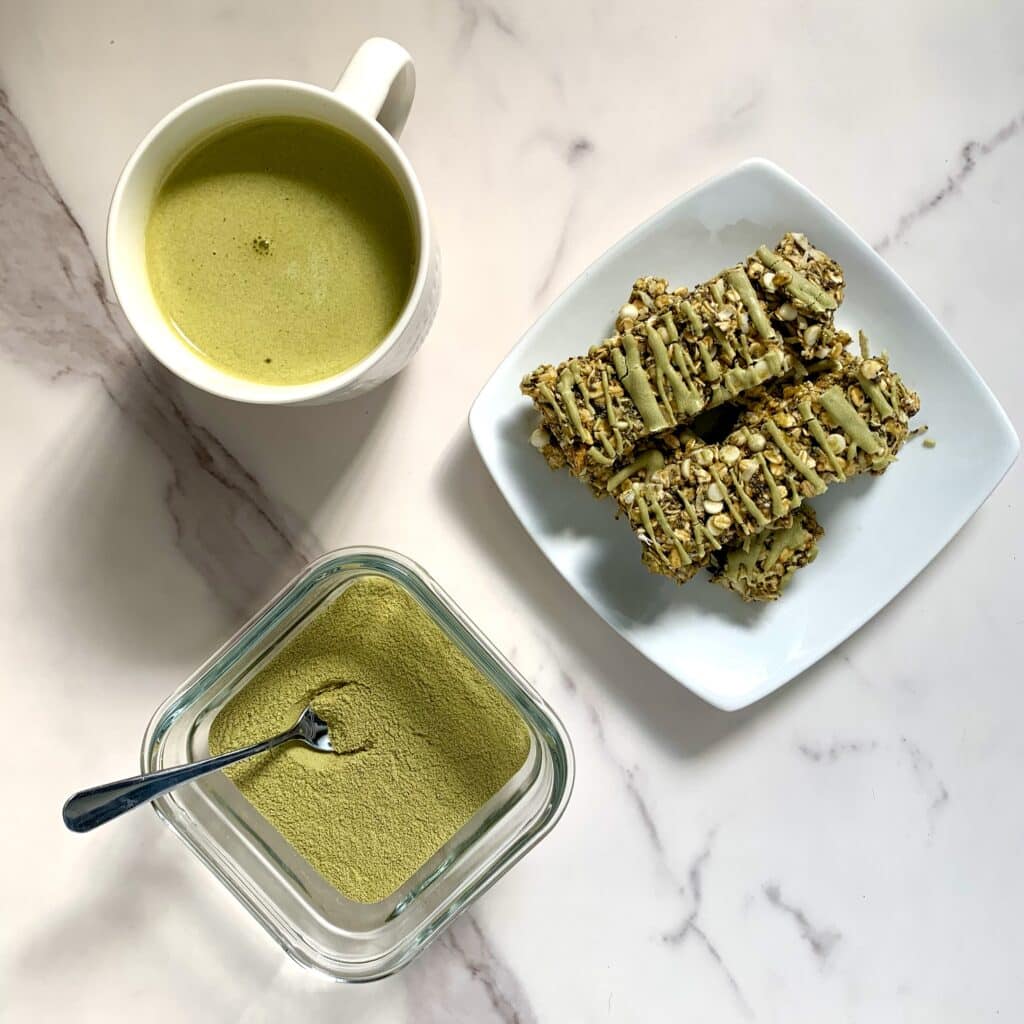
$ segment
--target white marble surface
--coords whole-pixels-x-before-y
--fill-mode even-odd
[[[1024,420],[1019,269],[1024,238],[1024,7],[960,2],[687,5],[406,0],[402,4],[0,1],[0,537],[4,827],[0,1018],[6,1021],[597,1021],[975,1021],[1024,1017],[1017,938],[1024,913],[1020,652],[1023,471],[1018,466],[946,552],[874,622],[775,697],[733,716],[711,710],[650,666],[597,620],[544,561],[503,504],[468,441],[464,413],[491,369],[545,304],[604,247],[681,190],[751,154],[767,155],[804,181],[881,249],[954,334],[1019,426]],[[62,831],[58,807],[72,788],[133,770],[149,713],[195,664],[308,556],[349,542],[391,545],[424,563],[548,697],[568,723],[579,759],[575,798],[557,831],[413,966],[389,981],[356,989],[333,985],[291,964],[149,812],[84,838]],[[107,201],[121,165],[145,130],[172,105],[206,86],[237,78],[282,75],[332,85],[349,53],[369,34],[393,35],[418,58],[419,95],[404,141],[422,179],[444,252],[445,290],[433,334],[409,370],[376,394],[344,407],[294,411],[233,407],[170,382],[141,356],[98,271]]]

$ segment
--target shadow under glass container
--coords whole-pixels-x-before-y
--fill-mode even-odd
[[[323,878],[246,799],[228,778],[219,773],[177,790],[153,803],[158,814],[296,961],[341,981],[358,982],[384,978],[409,962],[456,917],[550,831],[563,812],[571,791],[574,759],[563,725],[540,697],[421,567],[396,553],[374,548],[349,548],[327,554],[308,566],[159,708],[149,724],[142,749],[142,771],[149,772],[209,756],[209,728],[221,708],[253,678],[312,617],[361,576],[383,576],[404,589],[515,708],[530,734],[529,753],[518,772],[397,890],[379,903],[365,904],[349,900]]]

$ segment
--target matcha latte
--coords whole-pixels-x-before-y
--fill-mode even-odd
[[[185,342],[221,371],[262,384],[305,384],[338,374],[366,358],[392,329],[407,301],[415,274],[416,248],[412,218],[398,184],[383,163],[362,143],[332,128],[312,121],[278,118],[251,122],[221,132],[186,155],[172,170],[155,197],[146,232],[147,269],[155,300]]]

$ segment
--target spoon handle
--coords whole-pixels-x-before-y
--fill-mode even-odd
[[[199,761],[121,780],[81,791],[69,798],[64,805],[62,814],[65,825],[72,831],[85,832],[111,820],[143,803],[148,802],[183,784],[290,741],[302,738],[302,730],[298,726],[252,746]]]

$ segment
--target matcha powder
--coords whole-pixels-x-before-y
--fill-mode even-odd
[[[346,897],[365,904],[380,901],[401,886],[491,798],[523,765],[531,743],[527,727],[513,706],[472,664],[405,590],[383,576],[360,577],[309,622],[217,715],[210,732],[210,750],[215,754],[259,741],[290,726],[308,702],[328,724],[335,753],[320,753],[291,743],[226,770],[246,798],[312,866]]]

